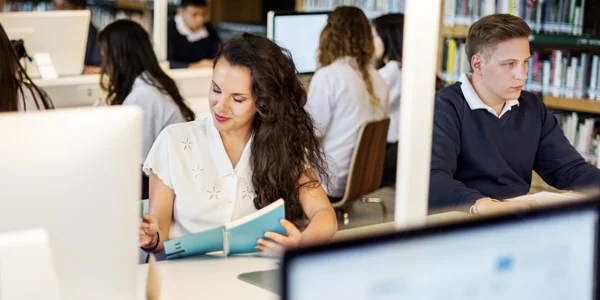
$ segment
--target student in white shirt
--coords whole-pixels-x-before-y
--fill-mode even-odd
[[[98,35],[98,39],[103,55],[103,61],[100,81],[102,88],[108,92],[107,101],[109,105],[138,105],[143,111],[143,131],[142,160],[140,164],[144,162],[155,140],[161,131],[171,124],[194,120],[195,116],[193,112],[185,103],[174,80],[169,77],[160,67],[147,33],[138,23],[128,20],[120,20],[106,26]],[[148,177],[142,174],[142,198],[146,200],[148,189]]]
[[[328,166],[331,177],[330,184],[325,186],[327,194],[334,201],[344,196],[353,151],[357,141],[359,128],[364,122],[382,119],[387,117],[389,105],[388,98],[388,87],[383,79],[371,64],[374,51],[373,38],[369,22],[363,12],[355,7],[338,7],[329,15],[327,24],[321,33],[318,58],[320,67],[311,80],[309,92],[307,110],[315,121],[318,135],[323,139],[323,150],[327,156]]]
[[[149,214],[145,215],[140,230],[140,246],[148,252],[161,252],[164,248],[163,241],[216,227],[248,215],[281,198],[285,199],[286,219],[280,222],[287,231],[287,236],[271,233],[264,235],[271,240],[261,239],[257,241],[257,249],[276,254],[285,249],[328,241],[338,228],[335,213],[313,170],[323,173],[325,163],[318,139],[314,133],[313,121],[303,108],[308,97],[288,52],[266,38],[245,33],[223,43],[215,59],[212,88],[209,97],[211,116],[194,121],[169,126],[162,132],[153,146],[142,169],[150,176],[150,193]],[[292,222],[303,224],[305,215],[310,223],[302,232]]]
[[[0,25],[0,112],[33,111],[50,109],[54,108],[50,99],[44,91],[37,87],[29,77],[20,63],[19,57],[1,24]]]
[[[402,72],[401,68],[402,64],[403,31],[404,23],[404,14],[387,14],[374,19],[372,25],[372,31],[374,39],[375,52],[374,57],[375,66],[389,87],[389,99],[390,107],[389,111],[390,125],[388,131],[386,153],[384,168],[383,181],[382,185],[391,185],[395,184],[397,163],[399,132],[400,104]]]

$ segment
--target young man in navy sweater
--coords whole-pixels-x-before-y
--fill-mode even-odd
[[[167,28],[168,43],[167,52],[167,57],[170,63],[171,68],[212,68],[214,59],[221,41],[216,30],[211,23],[207,22],[208,5],[205,0],[182,0],[176,16],[172,19],[168,21]]]
[[[496,14],[482,18],[470,27],[466,43],[466,52],[473,74],[463,74],[458,82],[444,88],[436,94],[435,105],[429,203],[430,211],[454,209],[458,207],[466,208],[475,213],[482,214],[514,210],[533,206],[535,202],[502,202],[501,200],[527,194],[530,188],[533,169],[549,184],[560,189],[586,190],[600,187],[600,170],[586,162],[567,140],[556,119],[537,96],[522,90],[528,73],[528,62],[531,57],[528,38],[531,33],[529,26],[520,18],[505,14]]]

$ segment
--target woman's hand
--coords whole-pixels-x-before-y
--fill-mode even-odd
[[[148,214],[144,214],[142,222],[140,228],[139,235],[140,233],[139,241],[140,247],[145,248],[152,248],[157,243],[159,228],[158,221],[156,217],[152,215]]]
[[[287,235],[283,235],[276,233],[272,232],[268,232],[264,235],[267,239],[260,238],[257,242],[256,248],[268,254],[273,255],[280,255],[287,249],[293,249],[299,247],[301,243],[302,238],[302,234],[295,225],[287,220],[283,219],[280,222],[286,231]]]

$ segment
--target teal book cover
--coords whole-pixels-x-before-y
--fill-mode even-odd
[[[166,257],[168,260],[204,254],[217,251],[223,250],[225,255],[258,252],[256,248],[258,238],[264,238],[265,233],[269,231],[281,234],[286,236],[286,231],[280,223],[281,219],[285,219],[285,205],[283,200],[280,199],[252,214],[229,223],[225,225],[201,232],[166,241],[164,244]]]
[[[178,238],[166,241],[164,244],[166,257],[168,260],[173,259],[205,254],[211,252],[223,250],[223,225],[215,228],[198,233],[188,235]]]
[[[227,224],[224,229],[224,249],[225,255],[256,252],[260,251],[256,247],[258,238],[263,238],[267,231],[278,233],[284,235],[287,233],[280,223],[280,220],[285,218],[285,208],[283,200],[279,200],[262,209],[254,214],[231,223]]]

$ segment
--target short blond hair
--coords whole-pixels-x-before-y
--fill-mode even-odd
[[[466,44],[466,54],[470,62],[475,53],[483,53],[487,50],[492,49],[500,43],[513,38],[527,38],[531,35],[531,30],[528,24],[521,18],[508,14],[493,14],[482,18],[473,24],[469,29]]]

